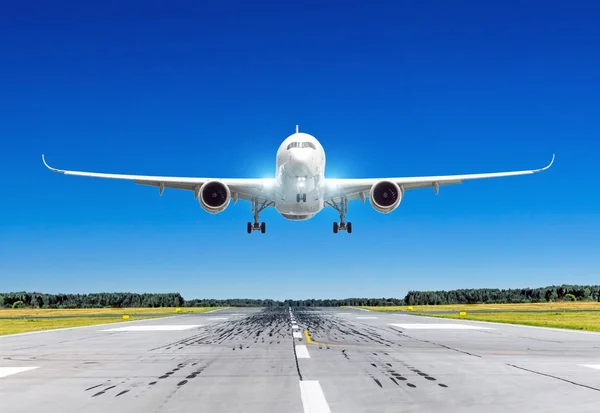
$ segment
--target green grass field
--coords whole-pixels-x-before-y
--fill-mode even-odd
[[[64,328],[110,323],[127,322],[120,318],[114,317],[72,317],[68,318],[57,318],[41,319],[37,318],[5,319],[0,321],[0,335],[12,334],[26,332]],[[132,318],[129,320],[138,320],[148,318],[156,318],[154,317],[145,317],[140,317]]]
[[[407,306],[389,307],[359,307],[371,310],[387,312],[397,311],[408,312],[418,315],[423,315],[433,317],[495,322],[581,330],[600,331],[600,303],[594,302],[556,302],[552,303],[516,304],[485,304],[461,305],[414,306],[411,312]],[[467,312],[462,317],[459,312]],[[438,312],[447,312],[442,315]]]
[[[578,312],[508,312],[486,313],[475,314],[467,312],[467,316],[461,316],[457,313],[451,314],[422,314],[425,315],[442,318],[461,319],[506,323],[572,329],[581,330],[600,331],[600,312],[588,312],[584,311]]]
[[[0,309],[0,335],[52,329],[121,322],[128,322],[121,317],[129,314],[129,321],[169,316],[177,314],[196,314],[218,309],[218,307],[191,307],[187,308],[181,308],[181,312],[176,312],[176,308],[114,308],[92,309]]]

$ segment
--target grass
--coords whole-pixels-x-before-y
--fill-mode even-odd
[[[137,320],[163,317],[178,314],[196,314],[216,309],[219,307],[194,307],[186,308],[182,307],[181,312],[177,313],[175,308],[112,308],[88,309],[0,309],[0,335],[62,328],[75,327],[108,323],[127,322],[122,319],[122,315],[130,315],[130,321]]]
[[[172,315],[177,314],[175,307],[160,307],[158,308],[100,308],[78,309],[34,309],[30,308],[14,309],[0,309],[0,318],[13,317],[17,318],[26,317],[40,317],[91,316],[119,316],[127,314],[130,315],[140,315],[149,314]],[[181,307],[181,314],[196,314],[218,309],[223,307]]]
[[[409,311],[407,306],[381,307],[359,307],[375,311],[390,312],[409,312],[414,314],[441,318],[473,320],[537,326],[596,331],[600,331],[600,302],[553,302],[551,303],[512,304],[489,304],[417,306],[413,306],[413,310]],[[463,317],[458,312],[467,312]]]
[[[413,306],[413,311],[416,312],[463,311],[522,311],[532,311],[530,310],[545,311],[576,310],[600,310],[600,302],[586,301],[580,302],[562,302],[519,304],[463,304],[441,305],[417,305]],[[363,308],[375,311],[391,312],[392,311],[409,311],[407,306],[394,306],[384,307],[362,306],[357,308]]]
[[[442,318],[475,320],[478,321],[486,321],[547,327],[563,328],[570,329],[596,331],[600,331],[600,312],[529,312],[526,311],[522,312],[504,312],[471,314],[467,312],[467,316],[461,316],[457,314],[422,314],[425,315]]]

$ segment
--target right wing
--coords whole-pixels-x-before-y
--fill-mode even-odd
[[[45,166],[52,171],[66,175],[133,181],[137,184],[159,187],[159,195],[166,188],[194,191],[195,198],[197,198],[199,189],[203,184],[209,181],[218,181],[227,185],[234,196],[234,200],[238,198],[246,200],[256,199],[260,203],[268,203],[275,200],[274,185],[274,179],[246,178],[211,178],[177,177],[138,175],[114,174],[65,170],[54,168],[48,165],[45,158],[42,154],[42,159]]]

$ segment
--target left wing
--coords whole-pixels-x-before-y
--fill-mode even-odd
[[[260,203],[269,203],[274,200],[274,179],[247,178],[206,178],[184,177],[153,176],[141,175],[112,174],[64,170],[51,167],[46,162],[43,154],[42,159],[45,166],[52,171],[67,175],[132,181],[138,184],[158,187],[160,196],[165,188],[170,188],[184,190],[194,191],[195,198],[197,198],[199,189],[204,183],[211,181],[218,181],[223,183],[228,186],[232,194],[234,201],[238,199],[250,200],[255,199]]]
[[[513,176],[533,174],[547,170],[553,163],[555,158],[554,153],[551,161],[547,166],[538,169],[504,172],[472,174],[437,176],[384,178],[346,179],[326,179],[327,188],[326,193],[326,201],[337,203],[341,202],[343,196],[348,200],[360,198],[364,201],[368,196],[372,186],[381,181],[390,181],[395,183],[400,187],[402,191],[428,187],[433,187],[437,194],[439,186],[454,184],[459,184],[467,180],[483,179]]]

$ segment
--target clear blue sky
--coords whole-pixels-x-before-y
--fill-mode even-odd
[[[290,298],[368,296],[402,296],[410,289],[541,286],[556,283],[599,283],[600,211],[598,159],[600,155],[600,5],[590,1],[443,1],[262,3],[248,2],[24,2],[5,3],[0,14],[0,140],[0,174],[3,178],[0,205],[0,291],[91,292],[106,291],[181,292],[185,298],[232,297]],[[161,198],[155,189],[124,182],[61,176],[44,169],[40,155],[59,168],[109,172],[183,176],[260,177],[273,175],[276,149],[296,126],[320,139],[328,155],[327,177],[369,177],[488,172],[543,167],[556,152],[555,166],[541,175],[473,182],[441,189],[438,197],[429,189],[408,192],[398,210],[385,216],[356,200],[349,205],[354,234],[332,234],[331,227],[338,214],[329,208],[307,223],[288,222],[271,209],[260,215],[268,224],[268,233],[247,235],[245,225],[251,218],[249,203],[241,202],[215,217],[204,212],[190,193],[167,189]]]

